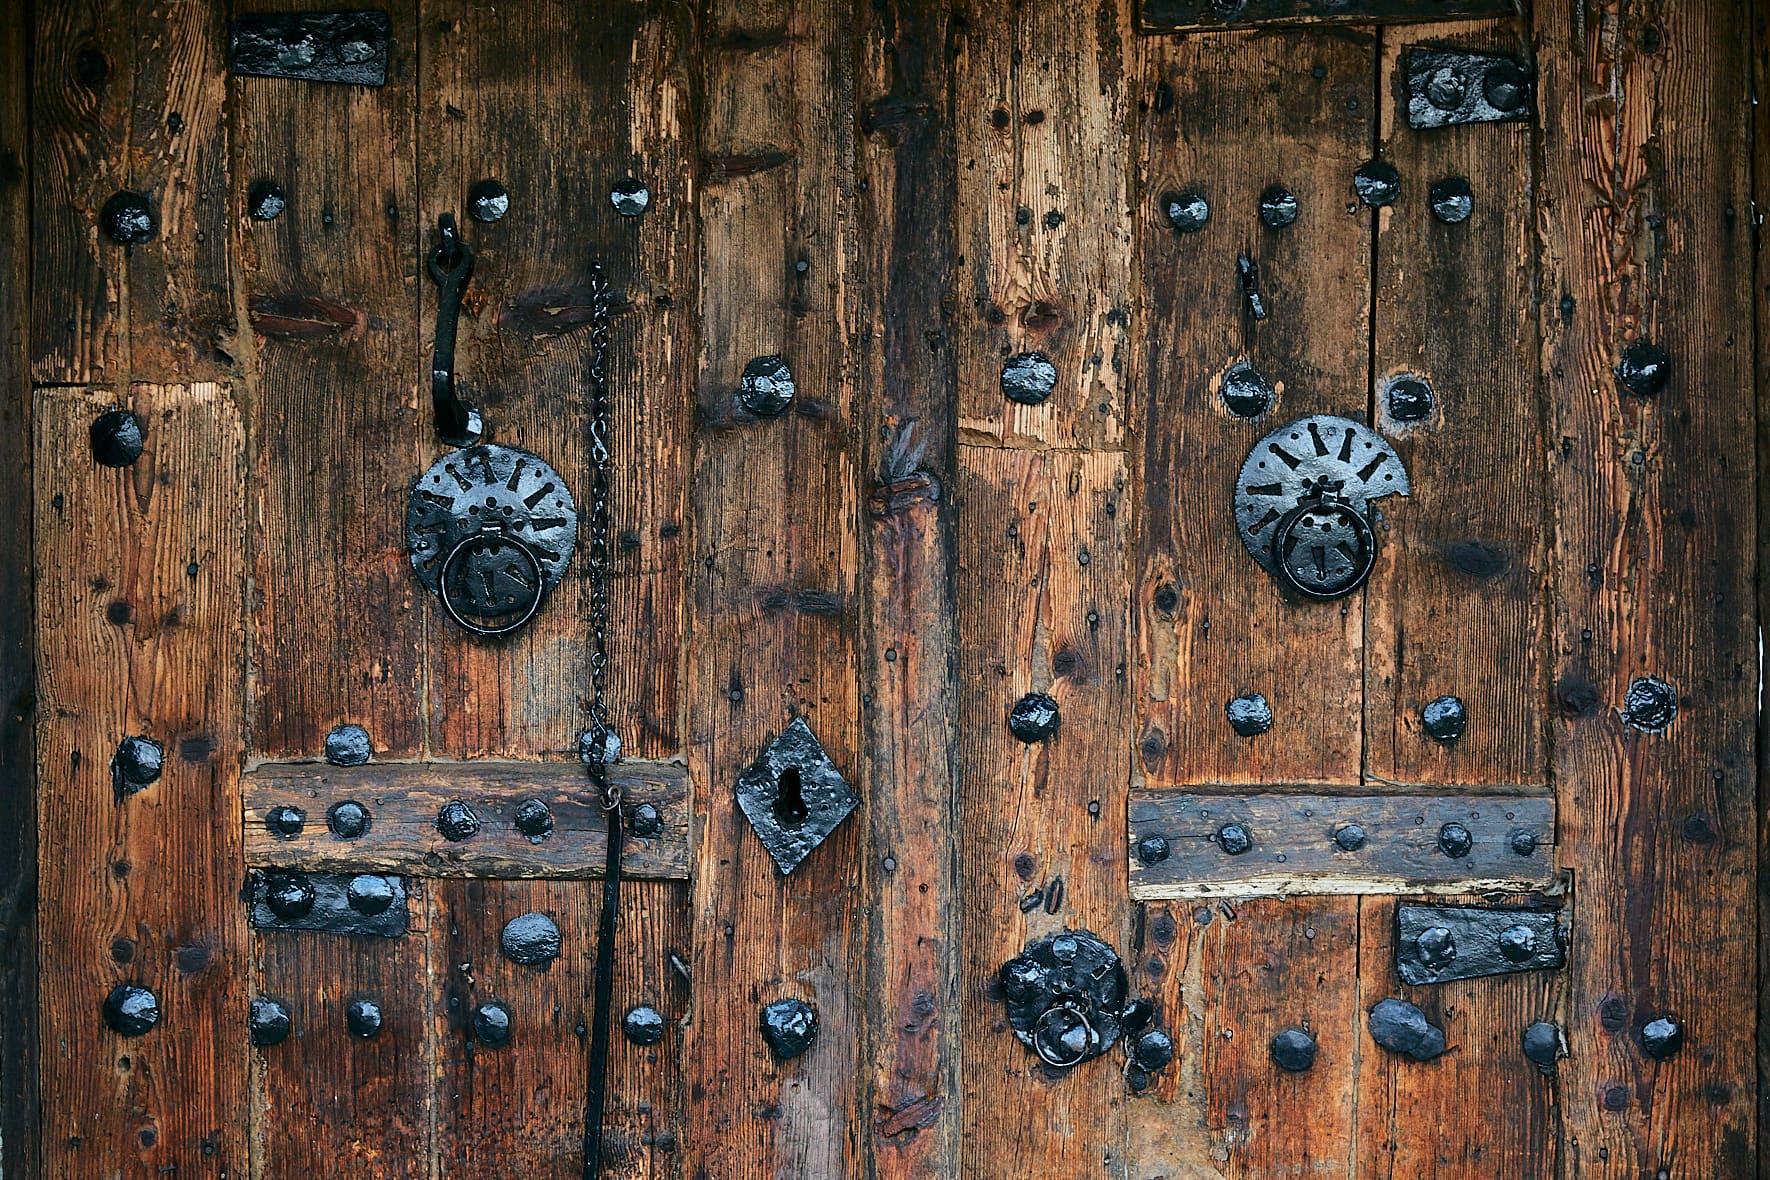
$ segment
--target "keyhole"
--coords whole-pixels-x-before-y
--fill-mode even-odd
[[[782,827],[792,829],[799,827],[806,820],[808,813],[802,794],[801,772],[796,766],[783,769],[777,783],[777,793],[773,809],[775,818]]]

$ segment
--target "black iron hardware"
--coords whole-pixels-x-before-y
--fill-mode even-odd
[[[252,999],[249,1006],[249,1031],[252,1044],[261,1048],[274,1046],[286,1040],[292,1030],[292,1018],[286,1005],[280,1000],[273,997],[261,996]]]
[[[657,1010],[647,1005],[639,1005],[630,1009],[623,1019],[623,1033],[630,1042],[643,1046],[654,1045],[662,1041],[665,1032],[665,1019]]]
[[[159,780],[162,774],[164,751],[160,743],[146,736],[130,735],[120,742],[111,762],[112,785],[115,799],[119,802],[151,786]]]
[[[391,23],[387,13],[380,11],[351,11],[343,12],[287,14],[258,13],[243,15],[234,22],[230,40],[230,65],[235,73],[300,80],[378,86],[385,84]]]
[[[1682,1024],[1674,1018],[1662,1016],[1649,1022],[1642,1027],[1641,1038],[1643,1051],[1654,1060],[1664,1060],[1674,1055],[1682,1048],[1684,1041],[1684,1030]]]
[[[1406,51],[1409,126],[1417,130],[1473,123],[1529,120],[1533,112],[1534,80],[1529,70],[1516,59],[1503,55],[1411,46]]]
[[[1060,726],[1061,716],[1058,702],[1048,694],[1033,692],[1025,695],[1016,702],[1009,714],[1009,727],[1012,734],[1023,743],[1030,744],[1044,740],[1056,733]]]
[[[508,191],[501,183],[494,179],[487,178],[474,183],[468,191],[468,215],[476,221],[486,224],[494,223],[502,219],[509,211],[510,199]]]
[[[747,363],[741,376],[738,400],[743,409],[758,417],[769,418],[780,416],[791,406],[796,392],[796,386],[790,367],[784,359],[777,355],[757,356]]]
[[[365,729],[358,725],[344,724],[336,727],[329,732],[325,744],[325,757],[327,762],[336,766],[347,767],[365,765],[370,761],[373,751],[371,739]]]
[[[1239,533],[1254,559],[1285,588],[1308,599],[1332,600],[1360,587],[1374,565],[1377,547],[1372,502],[1387,495],[1408,495],[1410,487],[1404,464],[1384,438],[1355,421],[1327,415],[1315,415],[1283,425],[1260,440],[1245,458],[1236,483],[1234,507]]]
[[[409,922],[407,890],[403,877],[377,874],[329,874],[274,871],[254,875],[250,885],[250,915],[253,928],[264,930],[302,930],[328,933],[397,937],[405,935]]]
[[[514,633],[536,615],[547,593],[560,581],[575,549],[578,524],[577,506],[563,479],[544,461],[527,451],[487,444],[446,455],[415,481],[408,503],[406,529],[411,562],[424,588],[437,595],[449,616],[467,630],[482,637]]]
[[[1019,404],[1031,406],[1039,405],[1048,400],[1054,391],[1057,375],[1056,367],[1043,352],[1021,352],[1008,360],[1001,371],[1000,384],[1005,397]]]
[[[131,246],[145,243],[156,236],[158,227],[157,216],[152,202],[143,194],[123,189],[109,198],[101,209],[99,220],[107,235],[117,244]]]
[[[1028,943],[1020,955],[1004,964],[999,973],[1009,1020],[1017,1038],[1052,1069],[1067,1069],[1104,1054],[1119,1038],[1128,1017],[1134,1025],[1138,1012],[1148,1013],[1135,1001],[1128,1001],[1127,975],[1116,951],[1088,930],[1065,930]]]
[[[346,1027],[353,1036],[363,1039],[368,1039],[377,1035],[383,1026],[383,1015],[381,1007],[374,999],[358,998],[349,1003],[346,1010]]]
[[[858,798],[803,718],[795,718],[737,780],[737,794],[740,808],[782,874],[790,874],[859,804]]]
[[[464,295],[474,267],[474,255],[460,235],[453,214],[445,211],[438,219],[439,241],[427,257],[427,270],[438,286],[438,304],[431,379],[435,425],[438,436],[451,445],[462,447],[479,443],[486,430],[479,408],[462,401],[456,386],[455,351],[458,323]]]
[[[1420,1008],[1401,999],[1387,998],[1377,1003],[1368,1014],[1368,1025],[1371,1035],[1378,1045],[1391,1052],[1421,1061],[1429,1061],[1443,1054],[1447,1045],[1443,1030],[1430,1022]]]
[[[157,998],[151,990],[136,984],[120,984],[107,995],[102,1007],[102,1017],[109,1028],[123,1036],[134,1037],[144,1035],[158,1023],[160,1013]]]
[[[1399,905],[1397,911],[1396,969],[1401,979],[1412,986],[1498,974],[1560,968],[1565,964],[1564,935],[1554,911],[1443,906]]]
[[[562,945],[562,936],[557,924],[547,915],[537,912],[531,912],[510,920],[501,931],[500,948],[505,956],[519,965],[543,967],[559,956]]]
[[[1559,1058],[1565,1054],[1564,1041],[1560,1028],[1551,1022],[1539,1021],[1528,1026],[1522,1033],[1521,1045],[1524,1055],[1544,1074],[1554,1073]]]
[[[1678,706],[1678,692],[1669,682],[1654,676],[1633,678],[1627,691],[1621,719],[1629,726],[1650,734],[1657,734],[1667,729],[1676,718]]]
[[[1459,224],[1468,220],[1473,210],[1472,190],[1468,179],[1460,177],[1450,177],[1436,183],[1429,192],[1429,204],[1436,219],[1447,225]]]
[[[778,1061],[785,1061],[801,1055],[809,1049],[816,1039],[819,1029],[819,1023],[815,1008],[800,998],[788,998],[772,1002],[764,1007],[761,1014],[761,1029],[764,1040]]]
[[[144,450],[144,423],[139,416],[130,411],[120,409],[108,411],[98,416],[90,426],[89,435],[94,460],[104,466],[119,468],[133,465]]]
[[[1210,208],[1207,199],[1196,191],[1166,193],[1161,201],[1171,226],[1180,233],[1195,233],[1201,231],[1209,220]]]
[[[1312,1068],[1318,1052],[1317,1041],[1307,1032],[1298,1028],[1288,1028],[1277,1033],[1269,1043],[1269,1053],[1276,1066],[1287,1072],[1304,1072]]]
[[[636,178],[626,178],[611,185],[610,192],[610,202],[617,213],[624,217],[633,218],[642,215],[650,205],[651,193],[644,182]]]
[[[471,1020],[474,1037],[477,1042],[491,1048],[501,1047],[510,1041],[512,1026],[512,1014],[510,1008],[502,1002],[494,1000],[480,1004],[474,1009]]]
[[[258,221],[271,221],[280,216],[287,208],[287,193],[280,184],[270,179],[262,179],[253,183],[248,189],[247,200],[248,211],[251,218]]]
[[[1296,25],[1319,26],[1339,24],[1372,25],[1510,16],[1515,12],[1509,0],[1331,0],[1330,4],[1317,0],[1142,0],[1141,27],[1148,31],[1214,31],[1223,29]]]

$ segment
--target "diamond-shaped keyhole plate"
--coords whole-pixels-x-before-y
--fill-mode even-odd
[[[860,800],[830,759],[818,739],[803,719],[795,719],[736,781],[739,806],[782,874],[789,874],[825,840],[858,805]]]

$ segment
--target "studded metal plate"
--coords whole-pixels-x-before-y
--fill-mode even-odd
[[[1417,130],[1486,122],[1526,121],[1533,115],[1535,80],[1520,62],[1508,56],[1410,45],[1406,53],[1409,125]]]
[[[389,937],[404,936],[409,925],[408,896],[405,880],[401,876],[372,873],[306,873],[294,870],[273,870],[253,875],[250,885],[250,918],[255,930],[296,930]]]
[[[1128,980],[1121,960],[1112,947],[1088,930],[1064,930],[1027,944],[1021,954],[1003,965],[1000,976],[1009,1022],[1019,1040],[1053,1068],[1069,1068],[1105,1053],[1119,1037],[1128,997]]]
[[[1447,906],[1399,905],[1397,911],[1396,969],[1400,978],[1411,986],[1523,971],[1558,969],[1565,964],[1564,935],[1554,911]]]
[[[488,444],[451,452],[416,480],[407,505],[407,540],[411,562],[421,583],[432,593],[444,594],[443,571],[448,565],[447,603],[455,616],[478,620],[514,616],[537,603],[562,578],[576,544],[578,515],[574,499],[561,476],[543,460],[525,450]]]
[[[1316,414],[1284,425],[1262,438],[1245,459],[1236,482],[1234,507],[1239,535],[1259,565],[1282,582],[1312,597],[1332,598],[1356,588],[1374,559],[1373,501],[1389,495],[1408,495],[1410,488],[1407,471],[1392,446],[1375,431],[1350,419]]]

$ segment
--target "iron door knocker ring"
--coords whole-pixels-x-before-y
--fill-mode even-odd
[[[518,631],[531,620],[538,610],[546,590],[545,576],[540,559],[529,546],[513,533],[497,525],[488,525],[456,542],[443,560],[438,576],[438,595],[447,613],[462,628],[482,637],[495,637]],[[527,578],[506,566],[502,571],[474,570],[482,575],[482,586],[478,593],[458,594],[452,580],[461,562],[477,547],[477,552],[495,559],[506,546],[520,556],[526,567]],[[526,587],[520,593],[499,595],[493,585],[501,572],[503,581]],[[502,597],[508,609],[495,616],[478,612],[480,601],[495,608],[497,597]],[[503,622],[492,625],[475,620],[484,618],[510,616]],[[473,614],[464,611],[456,600],[465,597]]]

